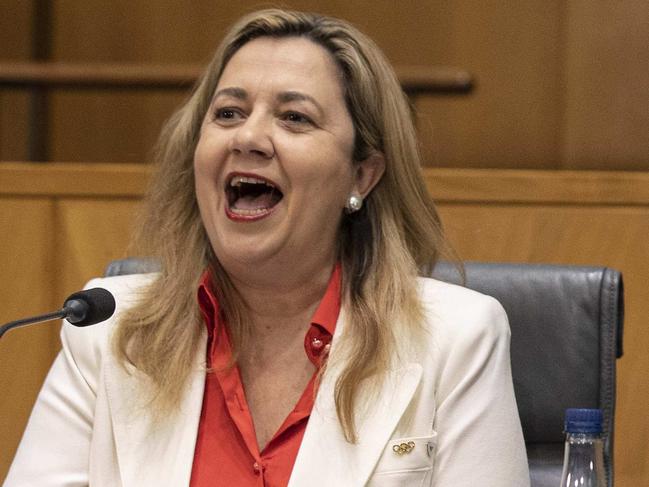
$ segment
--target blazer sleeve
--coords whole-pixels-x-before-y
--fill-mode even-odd
[[[97,387],[101,365],[101,341],[96,338],[103,334],[105,325],[101,324],[86,328],[76,328],[64,321],[61,332],[62,347],[51,368],[39,394],[14,460],[4,483],[4,487],[74,487],[88,486],[89,482],[89,461]]]
[[[472,293],[471,299],[462,306],[454,306],[456,313],[446,325],[446,329],[441,335],[439,373],[436,390],[436,410],[434,424],[438,439],[433,478],[433,486],[441,487],[524,487],[530,484],[525,446],[513,388],[510,360],[510,329],[504,309],[494,298]]]

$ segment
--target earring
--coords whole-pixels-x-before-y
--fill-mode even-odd
[[[357,192],[353,192],[349,197],[345,206],[348,213],[353,213],[361,209],[363,202],[362,198]]]

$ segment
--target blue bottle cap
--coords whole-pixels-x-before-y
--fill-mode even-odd
[[[597,434],[602,433],[602,423],[603,417],[601,409],[567,409],[565,415],[565,432],[570,433],[584,433]]]

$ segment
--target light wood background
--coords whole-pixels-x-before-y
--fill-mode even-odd
[[[66,296],[80,288],[89,277],[101,275],[103,267],[110,260],[124,256],[135,209],[143,189],[145,174],[141,165],[131,170],[126,166],[105,168],[101,163],[90,168],[73,164],[53,165],[0,163],[0,311],[0,323],[59,309]],[[8,332],[0,342],[0,440],[0,479],[5,476],[38,390],[60,345],[58,336],[59,324],[53,322]]]
[[[418,119],[426,161],[434,167],[649,170],[649,98],[646,91],[649,84],[649,11],[646,0],[611,2],[582,0],[468,1],[428,0],[358,0],[284,0],[281,4],[298,9],[319,11],[349,19],[374,38],[394,64],[449,65],[467,69],[477,77],[476,93],[467,97],[423,97],[417,101]],[[226,29],[239,15],[269,2],[210,0],[159,0],[154,3],[125,0],[50,1],[52,31],[48,59],[62,62],[205,63]],[[146,161],[161,124],[185,95],[163,92],[62,91],[52,92],[47,118],[52,128],[48,144],[51,161]],[[15,90],[0,92],[0,160],[27,160],[29,95]],[[0,60],[29,60],[35,0],[3,0],[3,14],[0,18]]]
[[[615,454],[617,486],[649,485],[649,422],[645,410],[649,395],[646,373],[649,368],[649,329],[646,325],[649,314],[649,246],[645,245],[649,234],[649,173],[553,171],[427,169],[427,185],[435,197],[452,243],[465,260],[606,265],[623,271],[626,289],[625,357],[618,362],[618,401]],[[125,256],[129,230],[148,176],[148,167],[134,164],[4,164],[0,165],[0,267],[3,278],[0,283],[0,323],[59,307],[65,297],[94,276],[101,275],[107,262]],[[0,341],[0,439],[0,478],[4,477],[38,390],[59,345],[57,323],[11,331]]]

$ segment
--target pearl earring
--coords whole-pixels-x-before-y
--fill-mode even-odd
[[[357,193],[355,192],[349,196],[347,203],[345,207],[348,213],[352,213],[357,211],[361,209],[363,202],[363,198]]]

